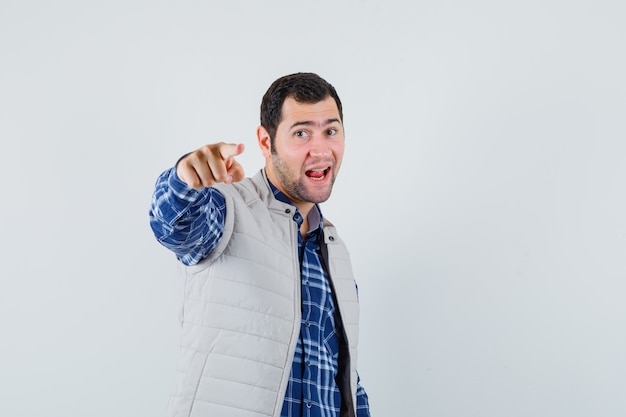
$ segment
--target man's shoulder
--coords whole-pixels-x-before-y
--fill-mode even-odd
[[[264,192],[262,183],[258,179],[259,175],[258,174],[252,177],[246,177],[242,180],[238,182],[230,184],[220,183],[213,185],[214,188],[224,195],[237,196],[244,198],[251,197],[260,197]]]
[[[231,205],[234,209],[246,207],[254,211],[259,209],[264,206],[267,211],[283,213],[287,204],[279,201],[275,198],[267,181],[262,171],[253,176],[244,178],[241,182],[230,184],[217,184],[214,186],[225,198],[227,206]]]

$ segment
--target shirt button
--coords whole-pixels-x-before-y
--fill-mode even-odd
[[[307,402],[306,405],[306,407],[310,409],[312,406],[313,405],[309,402]]]
[[[305,321],[305,323],[304,323],[306,327],[309,327],[310,326],[310,322],[309,321]]]
[[[304,284],[308,286],[309,285],[309,281],[307,280],[305,280]]]

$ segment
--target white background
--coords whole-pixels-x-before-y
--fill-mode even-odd
[[[241,160],[250,175],[263,165],[255,136],[260,98],[274,78],[296,71],[315,71],[335,85],[344,103],[347,146],[343,169],[331,200],[322,207],[350,247],[360,289],[362,312],[360,374],[369,392],[373,416],[483,417],[626,416],[626,192],[626,54],[626,7],[623,1],[277,1],[0,1],[0,163],[3,178],[0,229],[0,416],[162,416],[174,378],[179,338],[180,275],[176,259],[153,240],[147,216],[154,179],[185,153],[206,143],[224,140],[248,145]]]

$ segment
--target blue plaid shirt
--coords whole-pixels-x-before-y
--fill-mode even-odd
[[[338,417],[340,412],[341,398],[335,379],[338,368],[338,340],[335,323],[335,306],[327,274],[323,267],[320,255],[320,243],[322,236],[322,216],[317,204],[309,215],[310,230],[305,240],[298,232],[298,243],[302,285],[302,316],[301,329],[291,370],[281,415],[287,417]],[[150,214],[151,226],[159,242],[174,252],[179,260],[186,265],[197,264],[213,250],[222,236],[226,206],[224,198],[214,187],[197,190],[189,187],[180,180],[172,168],[161,175],[157,181]],[[359,383],[357,387],[356,417],[370,417],[367,393]],[[270,183],[276,200],[292,204],[286,196]],[[303,221],[303,217],[296,208],[293,218],[299,229]]]

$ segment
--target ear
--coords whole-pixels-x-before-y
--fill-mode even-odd
[[[261,150],[262,154],[265,158],[269,158],[271,155],[271,141],[270,136],[266,129],[262,126],[257,127],[257,137],[259,146]]]

